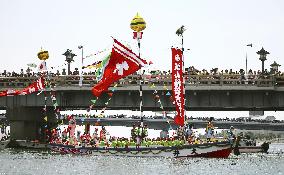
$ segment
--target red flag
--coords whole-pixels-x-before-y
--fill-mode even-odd
[[[182,55],[182,51],[183,50],[179,49],[172,48],[172,95],[173,93],[174,100],[176,107],[177,114],[174,119],[174,122],[179,125],[182,126],[184,125],[184,97],[183,90],[184,92],[183,74],[183,70]]]
[[[39,80],[38,78],[38,80],[27,87],[19,91],[19,95],[24,95],[29,94],[35,92],[36,92],[45,88],[44,80],[42,76]]]
[[[140,58],[128,48],[119,42],[115,39],[114,38],[114,42],[111,55],[109,60],[105,68],[101,81],[96,85],[92,88],[92,92],[95,96],[99,97],[103,91],[105,91],[111,84],[120,79],[134,73],[135,72],[140,69],[143,65],[148,63],[146,61]]]
[[[47,71],[46,63],[47,62],[43,61],[39,64],[38,69],[39,72]]]
[[[143,32],[133,32],[133,39],[142,39]]]
[[[45,88],[44,80],[42,77],[39,79],[38,80],[27,87],[21,90],[19,90],[9,89],[4,91],[0,91],[0,97],[3,96],[8,96],[23,95],[30,94],[34,92],[36,92]]]

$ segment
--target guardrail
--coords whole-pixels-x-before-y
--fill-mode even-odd
[[[246,85],[255,86],[263,86],[267,87],[276,86],[284,86],[284,76],[278,76],[272,75],[266,76],[256,75],[244,77],[238,74],[228,75],[185,75],[185,85],[204,86],[243,86],[248,86]],[[172,82],[171,75],[132,75],[118,81],[118,86],[123,86],[140,85],[138,80],[143,79],[143,84],[149,84],[162,85],[170,86]],[[27,86],[38,79],[38,77],[0,77],[0,89],[13,88],[22,88]],[[52,84],[58,86],[78,86],[80,77],[79,75],[69,75],[65,76],[50,76],[49,79]],[[93,75],[83,75],[83,82],[84,86],[94,86],[97,82],[96,77]]]

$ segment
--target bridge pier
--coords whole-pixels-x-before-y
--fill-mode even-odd
[[[47,118],[47,121],[44,120],[43,108],[41,107],[15,107],[11,108],[7,108],[7,112],[6,115],[10,122],[10,133],[11,139],[16,140],[35,140],[44,141],[45,139],[45,130],[51,127],[56,125],[57,121],[52,107],[48,107],[47,110],[46,114]]]

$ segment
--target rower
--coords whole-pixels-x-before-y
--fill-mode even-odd
[[[211,117],[210,118],[207,124],[206,130],[205,130],[207,138],[207,142],[211,142],[211,140],[213,137],[214,133],[214,129],[213,120],[215,118]]]
[[[191,143],[192,145],[193,139],[193,125],[191,124],[189,124],[186,130],[185,135],[186,139],[190,145]]]
[[[148,135],[148,129],[146,124],[145,124],[142,131],[142,140],[146,140],[145,139]]]
[[[135,140],[136,138],[136,128],[135,124],[133,124],[133,128],[131,130],[131,136],[132,140]]]

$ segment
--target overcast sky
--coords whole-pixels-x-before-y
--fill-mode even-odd
[[[167,70],[171,69],[171,46],[179,46],[180,41],[175,32],[181,25],[185,25],[187,29],[184,35],[185,48],[191,48],[185,54],[185,63],[187,67],[192,65],[200,69],[209,69],[217,67],[238,70],[245,67],[245,56],[248,52],[248,67],[257,70],[261,68],[261,64],[256,53],[263,46],[270,54],[266,63],[266,69],[274,60],[284,66],[284,1],[280,0],[178,0],[147,0],[143,1],[133,0],[104,0],[100,1],[94,0],[50,0],[46,1],[40,0],[0,0],[0,73],[3,69],[19,71],[21,67],[26,69],[28,63],[40,64],[36,54],[42,47],[50,52],[50,59],[46,62],[50,66],[63,66],[65,57],[61,54],[68,49],[72,49],[77,54],[76,61],[71,67],[80,65],[80,51],[77,46],[83,44],[85,56],[106,49],[110,49],[112,45],[112,36],[132,47],[135,52],[137,51],[136,43],[132,38],[132,31],[129,23],[138,11],[147,23],[141,43],[142,57],[154,62],[152,69],[161,68]],[[94,62],[101,58],[93,57],[85,60],[85,64]],[[250,43],[254,44],[252,48],[245,46]]]

